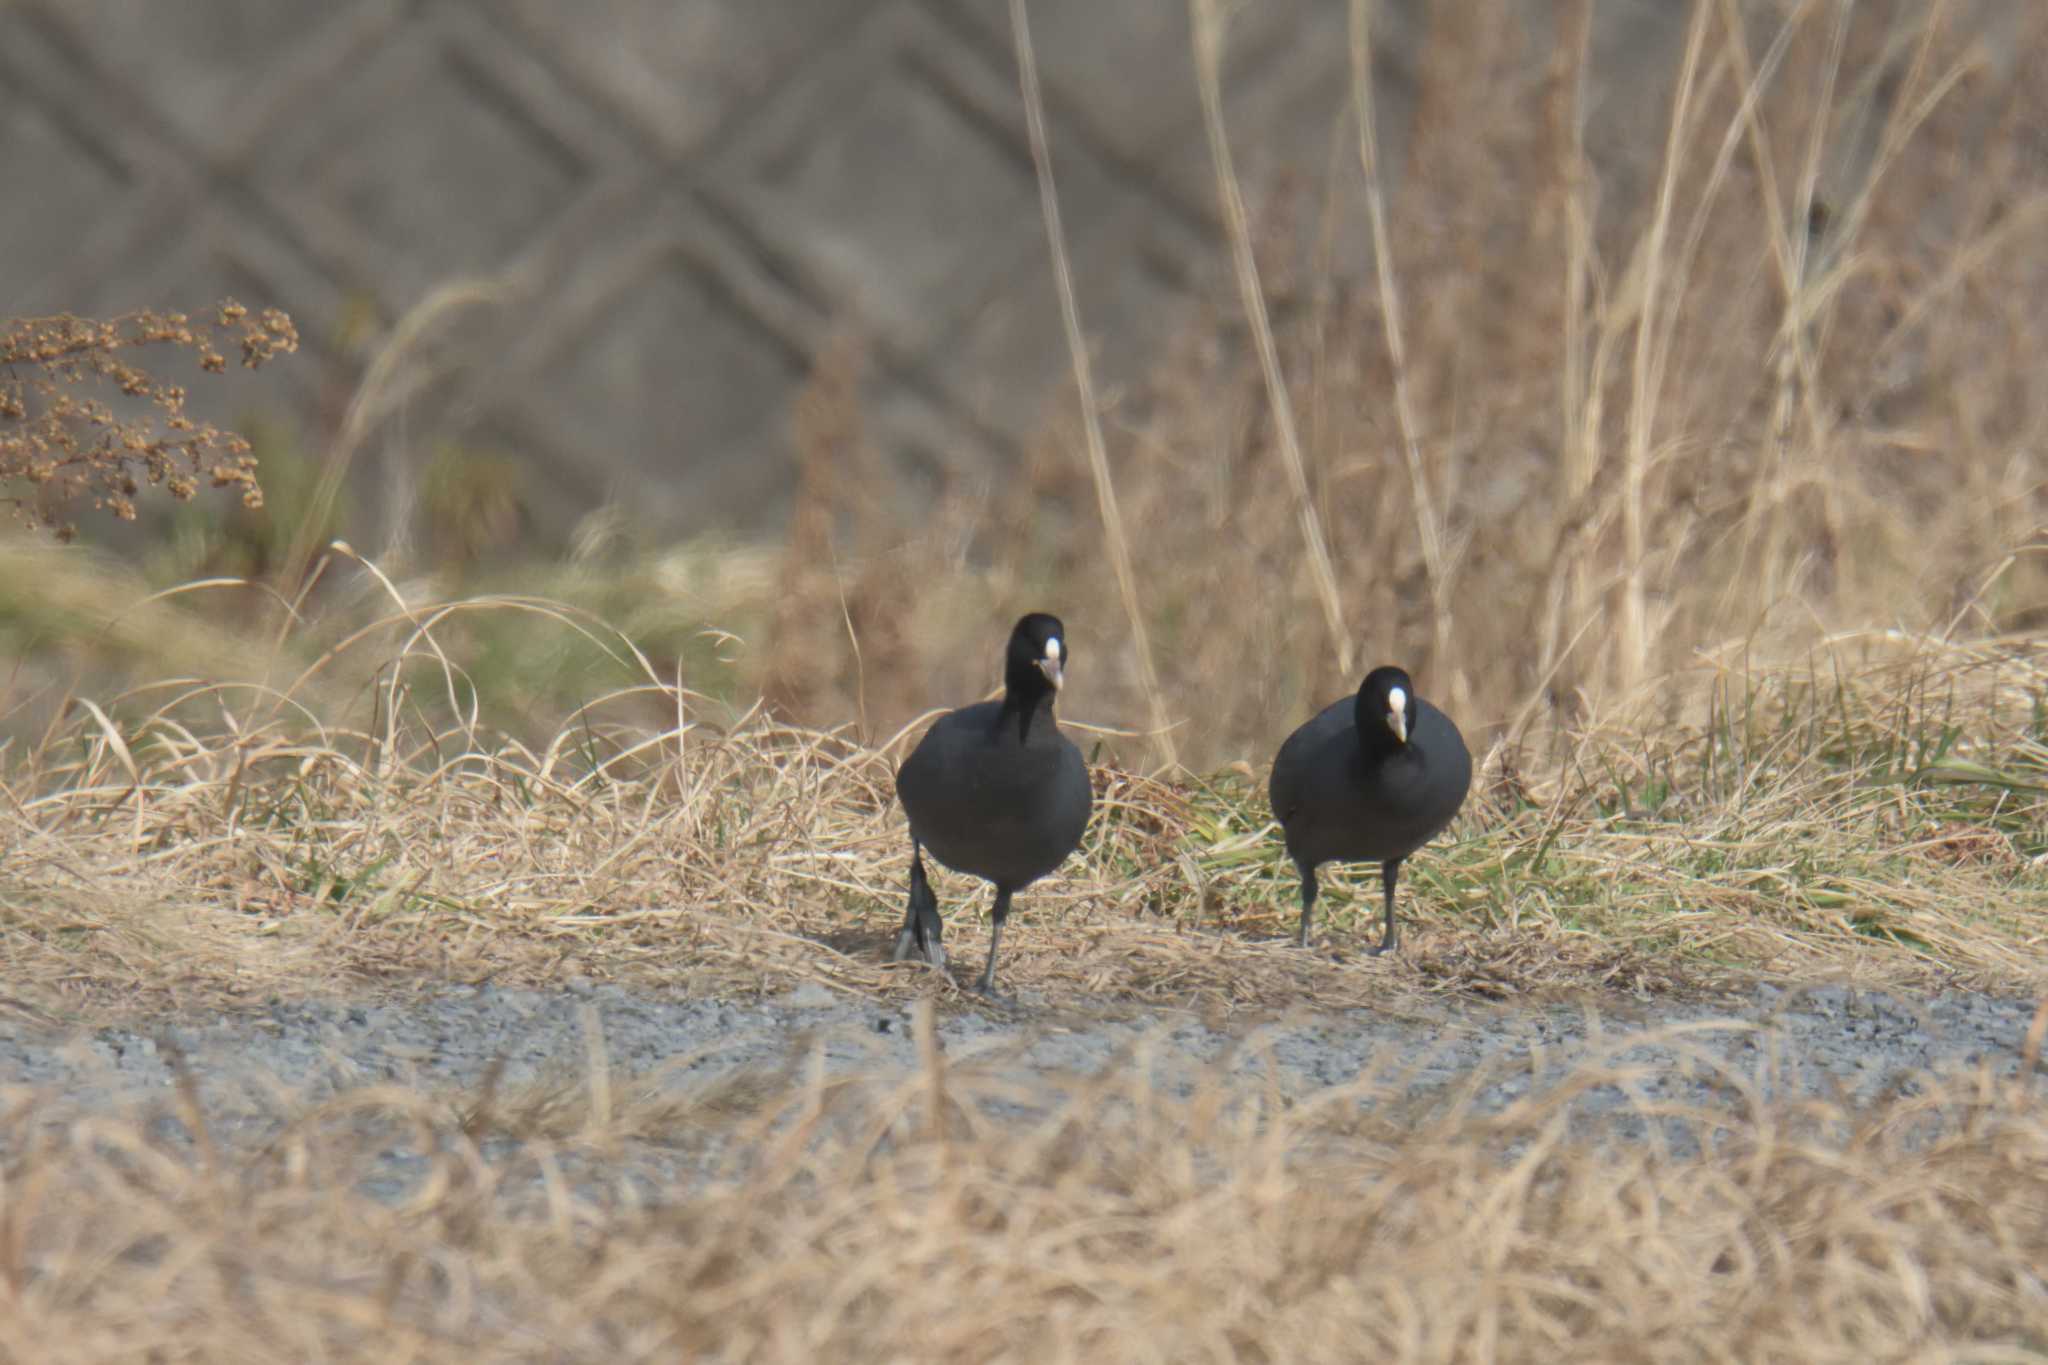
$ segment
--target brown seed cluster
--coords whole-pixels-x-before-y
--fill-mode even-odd
[[[101,321],[67,315],[0,322],[0,496],[27,524],[50,529],[67,541],[76,532],[63,513],[82,500],[125,521],[136,517],[136,499],[145,485],[163,487],[178,501],[190,500],[202,485],[238,489],[245,507],[262,506],[256,459],[246,438],[188,416],[186,387],[160,379],[137,361],[148,348],[190,351],[205,373],[225,374],[228,349],[239,348],[242,366],[251,370],[298,348],[298,333],[290,317],[276,308],[254,312],[229,299],[208,319],[144,310]]]

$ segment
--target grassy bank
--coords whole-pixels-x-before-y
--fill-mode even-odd
[[[168,681],[118,696],[81,694],[44,733],[12,742],[0,778],[8,851],[0,866],[0,913],[13,993],[47,1007],[250,1000],[392,974],[553,981],[569,974],[744,990],[804,977],[885,995],[930,989],[924,969],[881,962],[899,914],[908,848],[891,772],[914,728],[873,740],[792,726],[691,690],[596,618],[532,598],[396,605],[383,622],[279,651],[244,683]],[[1578,988],[1696,991],[1755,972],[2032,987],[2040,982],[2048,855],[2048,654],[2026,640],[1957,645],[1893,634],[1839,640],[1793,667],[1700,666],[1579,727],[1519,741],[1506,725],[1481,742],[1474,794],[1451,832],[1411,863],[1401,905],[1410,945],[1397,963],[1358,959],[1377,902],[1371,869],[1344,875],[1321,909],[1322,949],[1302,955],[1283,943],[1297,894],[1264,802],[1264,756],[1203,773],[1133,766],[1134,737],[1090,726],[1084,686],[1064,714],[1094,758],[1099,810],[1080,855],[1026,898],[1006,980],[1056,1002],[1098,998],[1190,1005],[1387,1004],[1416,991],[1504,997]],[[482,701],[458,643],[512,628],[598,657],[627,677],[546,735],[506,727]],[[949,875],[942,886],[957,952],[979,940],[986,891]]]

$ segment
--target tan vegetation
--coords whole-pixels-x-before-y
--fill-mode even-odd
[[[680,1089],[594,1067],[578,1084],[545,1092],[436,1094],[382,1086],[312,1105],[256,1096],[277,1132],[246,1156],[215,1149],[198,1120],[195,1081],[157,1119],[71,1118],[61,1097],[15,1092],[0,1119],[9,1164],[0,1245],[0,1356],[55,1365],[102,1360],[471,1360],[1478,1361],[2026,1362],[2048,1350],[2048,1311],[2038,1270],[2048,1259],[2048,1123],[2026,1082],[1929,1081],[1866,1105],[1764,1100],[1756,1076],[1723,1073],[1736,1103],[1697,1111],[1638,1098],[1620,1120],[1649,1119],[1667,1138],[1647,1142],[1567,1111],[1590,1088],[1652,1080],[1619,1057],[1595,1057],[1553,1087],[1488,1113],[1464,1091],[1430,1094],[1402,1075],[1369,1074],[1301,1100],[1218,1071],[1196,1071],[1186,1093],[1163,1083],[1146,1048],[1094,1077],[1050,1076],[1024,1090],[991,1065],[950,1061],[929,1044],[922,1072],[905,1079],[830,1074],[799,1059],[789,1075]],[[716,1173],[710,1184],[649,1194],[623,1175],[661,1164]],[[386,1203],[364,1191],[393,1178],[392,1152],[420,1163]],[[2031,1070],[2048,1014],[2025,1044]]]
[[[187,416],[187,388],[152,375],[135,357],[147,349],[190,351],[205,374],[225,372],[224,343],[238,346],[243,367],[257,369],[281,352],[297,350],[298,336],[289,316],[274,308],[252,317],[243,306],[229,299],[208,320],[147,310],[103,322],[67,316],[7,321],[0,329],[0,483],[13,489],[5,499],[28,525],[52,528],[67,541],[77,530],[62,517],[81,497],[121,520],[134,520],[142,486],[162,486],[176,501],[190,501],[203,479],[214,488],[237,488],[245,508],[263,505],[255,461],[246,438]],[[221,331],[238,333],[235,343],[222,342]]]
[[[1048,996],[1240,1004],[1385,1002],[1412,988],[1507,995],[1572,985],[1699,986],[1750,969],[2039,982],[2043,676],[2023,626],[2037,609],[2034,385],[2023,382],[2031,260],[2012,228],[2046,205],[2020,138],[2029,96],[1944,27],[1942,6],[1900,30],[1797,6],[1776,29],[1707,5],[1690,33],[1677,125],[1659,176],[1616,160],[1596,183],[1583,125],[1583,10],[1570,10],[1540,71],[1551,122],[1533,131],[1493,99],[1533,68],[1498,27],[1441,20],[1400,195],[1374,213],[1391,267],[1359,294],[1292,257],[1283,214],[1237,223],[1239,298],[1272,299],[1242,342],[1220,321],[1109,415],[1115,463],[1076,461],[1058,426],[1001,499],[956,488],[910,533],[872,495],[853,344],[823,355],[797,424],[806,459],[789,546],[690,545],[642,553],[604,533],[508,593],[464,591],[448,563],[375,565],[312,537],[333,508],[332,469],[317,478],[303,523],[265,530],[273,576],[152,590],[93,555],[10,542],[0,601],[18,662],[7,682],[7,952],[22,1000],[138,1008],[424,969],[439,975],[679,974],[730,987],[796,973],[878,992],[923,988],[867,951],[896,910],[904,845],[888,782],[899,739],[929,705],[981,695],[992,681],[999,624],[1024,603],[1056,605],[1073,623],[1077,661],[1062,712],[1097,759],[1104,813],[1078,862],[1026,899],[1019,982]],[[1402,913],[1419,927],[1411,957],[1370,974],[1341,959],[1353,923],[1341,893],[1329,919],[1336,956],[1305,959],[1258,943],[1291,912],[1259,784],[1270,746],[1312,706],[1344,689],[1319,596],[1357,628],[1361,657],[1404,657],[1479,742],[1482,784],[1453,838],[1423,859]],[[1115,624],[1093,514],[1123,525],[1184,770],[1157,772],[1141,666]],[[395,336],[342,433],[344,456],[381,420],[420,331],[478,293],[451,285]],[[1878,68],[1897,72],[1872,154],[1823,174],[1831,133],[1872,109]],[[1278,373],[1298,408],[1306,505],[1264,436]],[[1780,224],[1826,190],[1818,235],[1787,245]],[[1303,557],[1306,527],[1326,531],[1339,597]],[[232,314],[260,358],[289,324]],[[1340,188],[1311,239],[1327,254],[1345,206]],[[1998,180],[1950,175],[1965,143]],[[1371,120],[1357,118],[1361,163],[1377,187]],[[1661,623],[1629,645],[1638,606]],[[1356,68],[1372,69],[1362,6]],[[1240,174],[1216,149],[1227,202]]]
[[[2048,189],[2036,135],[2048,12],[2018,6],[1998,64],[1945,6],[1742,5],[1696,5],[1657,160],[1616,153],[1586,107],[1587,4],[1559,5],[1554,51],[1529,54],[1479,7],[1437,6],[1409,152],[1392,183],[1364,97],[1342,113],[1344,174],[1310,202],[1244,174],[1211,125],[1231,278],[1153,378],[1078,418],[1063,394],[1013,488],[947,487],[913,524],[874,499],[850,343],[821,355],[800,416],[801,488],[787,546],[644,546],[608,522],[555,565],[467,565],[476,537],[377,563],[327,539],[342,472],[404,383],[400,359],[375,368],[295,520],[195,522],[146,578],[38,540],[0,541],[0,631],[14,663],[0,696],[0,1016],[66,1024],[397,982],[609,980],[741,993],[808,979],[850,993],[979,1009],[918,965],[885,965],[908,854],[889,774],[918,718],[991,687],[1004,624],[1032,605],[1066,617],[1076,660],[1061,714],[1096,760],[1099,814],[1077,859],[1020,900],[1005,983],[1045,1008],[1398,1009],[1425,993],[1526,1001],[1584,991],[1703,992],[1759,972],[2040,991],[2048,891],[2048,655],[2029,635],[2043,618],[2039,235]],[[16,1359],[1114,1359],[2032,1360],[2045,1357],[2042,1111],[2029,1089],[1959,1079],[1869,1107],[1737,1105],[1705,1158],[1571,1128],[1549,1094],[1487,1117],[1456,1098],[1419,1108],[1382,1078],[1293,1106],[1213,1078],[1178,1100],[1118,1067],[1051,1116],[1002,1131],[976,1107],[1001,1086],[933,1058],[912,1083],[794,1081],[679,1101],[620,1086],[546,1104],[388,1089],[301,1111],[252,1156],[16,1088],[0,1094],[0,1354]],[[1295,888],[1268,828],[1263,765],[1285,731],[1380,659],[1402,661],[1478,742],[1480,781],[1457,827],[1410,866],[1399,960],[1358,960],[1371,884],[1335,876],[1315,954],[1286,946]],[[35,478],[48,448],[107,453],[49,474],[119,515],[151,477],[181,496],[196,471],[253,489],[245,451],[97,446],[101,410],[75,405],[1,455],[0,478]],[[556,1157],[611,1159],[735,1133],[761,1161],[656,1206],[564,1182]],[[355,1181],[399,1128],[434,1170],[422,1193],[389,1207]],[[262,541],[249,573],[202,581],[237,534]],[[465,521],[454,475],[435,494],[461,526],[517,524],[498,503]],[[967,960],[982,927],[955,908],[947,932]],[[1327,268],[1365,240],[1384,244],[1367,271]],[[1356,70],[1370,72],[1369,6],[1357,5]],[[174,319],[141,319],[138,337],[182,344]]]
[[[570,608],[527,598],[396,607],[383,620],[277,654],[316,662],[232,685],[174,681],[78,704],[15,759],[1,787],[10,852],[0,868],[0,946],[18,999],[49,1012],[253,1000],[390,974],[553,981],[566,974],[742,991],[800,977],[887,996],[928,990],[926,970],[881,961],[900,912],[908,847],[890,783],[907,731],[880,747],[724,708],[675,684],[621,635]],[[1054,1005],[1106,1000],[1225,1008],[1396,1004],[1414,991],[1513,996],[1590,987],[1697,991],[1754,970],[2036,988],[2041,982],[2048,783],[2048,656],[2022,641],[1969,648],[1874,638],[1841,642],[1803,668],[1703,678],[1698,707],[1581,731],[1554,755],[1497,747],[1453,833],[1417,859],[1402,905],[1411,947],[1399,961],[1371,967],[1350,955],[1373,897],[1336,890],[1325,924],[1334,951],[1305,956],[1283,945],[1296,895],[1254,770],[1162,781],[1097,756],[1098,812],[1078,857],[1024,899],[1008,980]],[[545,741],[529,743],[490,727],[463,664],[490,618],[577,643],[637,680],[608,689]],[[956,954],[983,931],[964,907],[952,916]]]
[[[1963,638],[2030,628],[2042,612],[2038,237],[2048,176],[2031,138],[2039,94],[2020,74],[2048,45],[2040,12],[2005,10],[1998,54],[1958,6],[1748,6],[1700,5],[1673,94],[1654,128],[1602,126],[1586,107],[1586,4],[1560,7],[1554,51],[1528,52],[1520,29],[1473,7],[1434,11],[1406,159],[1382,210],[1385,272],[1374,272],[1372,180],[1353,172],[1239,186],[1243,173],[1220,161],[1223,205],[1249,199],[1237,280],[1146,384],[1121,394],[1105,413],[1119,514],[1180,759],[1196,768],[1268,754],[1290,720],[1346,688],[1369,663],[1396,658],[1469,725],[1569,726],[1708,652],[1747,643],[1766,659],[1792,659],[1832,633],[1877,625]],[[1075,635],[1091,710],[1134,729],[1150,724],[1136,644],[1109,589],[1116,576],[1071,391],[1059,393],[1022,489],[951,489],[919,527],[894,531],[824,478],[805,480],[820,520],[858,523],[811,609],[812,716],[832,722],[863,704],[880,729],[984,679],[962,631],[1029,599],[1058,603]],[[895,646],[857,656],[846,620]],[[1358,123],[1342,147],[1354,168],[1372,130]]]
[[[797,506],[786,546],[646,546],[623,514],[593,522],[566,565],[466,561],[481,537],[437,531],[380,560],[419,602],[508,590],[570,601],[616,623],[692,686],[743,706],[764,693],[786,720],[824,728],[855,718],[866,741],[988,686],[986,623],[1043,603],[1061,611],[1080,651],[1071,715],[1157,736],[1141,653],[1148,652],[1177,758],[1194,771],[1265,758],[1289,726],[1381,658],[1399,660],[1473,732],[1567,734],[1707,657],[1793,662],[1830,636],[1882,626],[1959,642],[2029,630],[2043,614],[2037,236],[2048,198],[2028,63],[2048,47],[2033,9],[2004,11],[1996,51],[1959,6],[1748,6],[1703,4],[1660,127],[1611,126],[1587,105],[1586,5],[1563,6],[1541,52],[1518,27],[1447,9],[1431,22],[1408,147],[1391,185],[1353,100],[1331,177],[1250,175],[1253,148],[1225,165],[1220,202],[1246,204],[1239,264],[1148,383],[1096,395],[1106,453],[1098,463],[1069,390],[1048,399],[1048,426],[1012,486],[951,485],[910,522],[874,491],[887,468],[863,435],[857,344],[822,353],[799,413]],[[333,475],[392,412],[425,322],[406,321],[349,412],[305,523],[276,529],[268,588],[296,602],[317,562]],[[480,479],[469,509],[437,483],[436,526],[513,525],[503,479]],[[153,570],[158,588],[246,561],[205,548],[230,525],[194,532]],[[536,741],[584,699],[584,688],[555,684],[505,718]],[[301,606],[334,617],[360,606],[335,576]],[[1120,600],[1105,508],[1128,549],[1135,607]],[[453,285],[420,308],[434,318],[480,292]],[[1165,752],[1152,740],[1120,746],[1128,762],[1156,764]],[[505,672],[533,662],[504,640],[492,663]],[[149,659],[97,657],[144,681]],[[238,598],[214,619],[232,628],[252,615]]]

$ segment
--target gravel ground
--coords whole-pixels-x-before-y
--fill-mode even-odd
[[[13,1173],[29,1144],[49,1143],[66,1199],[141,1201],[159,1221],[191,1198],[176,1159],[207,1169],[197,1189],[239,1191],[220,1206],[254,1226],[280,1198],[318,1209],[335,1193],[425,1208],[455,1189],[457,1212],[479,1157],[492,1204],[516,1225],[561,1218],[566,1192],[603,1228],[607,1213],[633,1216],[683,1204],[709,1183],[740,1177],[763,1149],[747,1120],[776,1089],[746,1084],[747,1074],[785,1075],[789,1064],[878,1077],[883,1088],[847,1087],[854,1104],[807,1115],[806,1131],[884,1145],[925,1111],[920,1097],[876,1128],[897,1079],[922,1086],[917,1020],[902,1009],[806,986],[774,998],[741,1001],[658,997],[605,987],[536,992],[484,986],[348,1003],[277,1003],[266,1011],[59,1035],[0,1018],[0,1172]],[[1161,1091],[1224,1081],[1309,1098],[1376,1068],[1392,1072],[1364,1103],[1396,1105],[1405,1128],[1445,1101],[1495,1109],[1553,1087],[1581,1061],[1631,1068],[1633,1095],[1606,1083],[1565,1090],[1572,1122],[1615,1142],[1661,1141],[1677,1157],[1715,1140],[1716,1124],[1644,1117],[1645,1101],[1736,1116],[1745,1095],[1871,1098],[1939,1076],[2014,1075],[2024,1054],[2034,1003],[1957,992],[1918,1000],[1833,987],[1763,987],[1717,1006],[1619,999],[1520,1010],[1447,1001],[1425,1014],[1309,1013],[1256,1026],[1219,1028],[1190,1017],[1065,1016],[1027,998],[1005,1013],[956,1009],[936,1029],[955,1088],[995,1124],[1024,1122],[1071,1095],[1071,1076],[1145,1067]],[[595,1020],[618,1123],[585,1141]],[[491,1291],[458,1309],[509,1333],[524,1321],[525,1305]],[[183,1055],[205,1115],[204,1147],[181,1106],[175,1057]],[[457,1119],[490,1084],[495,1118],[458,1132]],[[157,1240],[120,1244],[120,1256],[143,1265],[162,1253]],[[1132,1112],[1112,1099],[1087,1097],[1107,1127]],[[99,1122],[142,1125],[152,1156]],[[1334,1125],[1316,1129],[1318,1149],[1354,1140]],[[781,1166],[779,1190],[801,1191],[805,1175]],[[1496,1149],[1504,1161],[1523,1149],[1524,1136]]]
[[[1603,1058],[1635,1067],[1641,1097],[1711,1108],[1737,1104],[1731,1074],[1771,1098],[1811,1095],[1865,1098],[1929,1075],[2015,1074],[2035,1002],[1959,993],[1914,999],[1836,987],[1765,987],[1718,1006],[1613,1000],[1543,1008],[1490,1008],[1447,1002],[1429,1015],[1312,1014],[1232,1031],[1187,1018],[1058,1017],[1022,999],[1006,1015],[967,1011],[940,1018],[937,1032],[951,1066],[987,1069],[1027,1094],[1049,1074],[1095,1072],[1135,1047],[1165,1088],[1185,1087],[1219,1067],[1300,1096],[1352,1080],[1365,1068],[1386,1068],[1408,1092],[1453,1092],[1482,1077],[1476,1103],[1492,1108],[1541,1090],[1582,1060]],[[169,1019],[154,1027],[108,1029],[68,1036],[0,1021],[0,1101],[29,1102],[70,1115],[161,1106],[173,1094],[172,1052],[189,1057],[215,1140],[262,1140],[297,1106],[391,1081],[452,1096],[474,1093],[495,1059],[502,1059],[499,1095],[533,1094],[550,1085],[577,1087],[590,1072],[586,1020],[601,1020],[603,1052],[617,1090],[683,1096],[737,1072],[775,1069],[820,1048],[828,1071],[910,1075],[918,1065],[910,1014],[808,985],[779,997],[742,1001],[653,997],[605,987],[537,993],[484,986],[372,1003],[279,1003],[262,1014]],[[1617,1086],[1598,1086],[1573,1100],[1574,1119],[1611,1118],[1634,1103]],[[702,1145],[692,1156],[677,1146],[646,1172],[655,1182],[708,1166]]]

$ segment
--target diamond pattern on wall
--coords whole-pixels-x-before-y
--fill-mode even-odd
[[[550,51],[593,97],[614,104],[670,155],[695,148],[753,102],[772,92],[809,51],[826,46],[831,35],[860,14],[860,7],[841,0],[772,0],[760,3],[735,3],[731,0],[615,0],[596,23],[586,8],[553,0],[508,0],[504,7],[537,44]]]
[[[593,485],[592,492],[619,498],[667,523],[697,529],[771,524],[790,475],[783,435],[787,412],[808,367],[803,355],[746,311],[705,264],[682,250],[669,250],[625,280],[581,331],[566,337],[547,366],[547,411],[536,415]]]
[[[162,118],[196,146],[215,151],[244,144],[273,116],[273,97],[292,97],[291,87],[305,80],[304,57],[317,56],[323,44],[379,11],[396,18],[391,0],[330,0],[318,5],[262,0],[62,0],[41,10],[139,105]],[[322,113],[299,90],[300,117],[318,118]]]
[[[1141,158],[1168,136],[1199,125],[1201,114],[1193,71],[1191,31],[1187,3],[1106,4],[1099,0],[1033,0],[1029,7],[1029,22],[1044,81],[1055,97],[1070,101],[1095,133],[1124,157]],[[1263,54],[1288,27],[1300,20],[1300,5],[1283,3],[1223,5],[1234,12],[1225,52],[1226,68],[1234,71]],[[960,7],[995,46],[1008,53],[1014,45],[1008,0],[961,0]],[[1342,17],[1344,5],[1325,6]]]
[[[1069,243],[1078,307],[1091,355],[1091,373],[1100,399],[1119,384],[1140,379],[1192,312],[1188,278],[1199,255],[1197,241],[1144,201],[1131,199],[1120,213]],[[1064,414],[1077,410],[1078,400],[1049,257],[1041,250],[1039,263],[1018,273],[1012,286],[995,296],[956,332],[935,345],[928,361],[978,422],[995,431],[1032,431],[1048,420],[1051,405]]]
[[[62,300],[38,301],[38,282],[67,269],[77,258],[92,233],[129,212],[132,186],[128,173],[67,123],[64,116],[27,98],[9,85],[0,84],[0,184],[12,207],[0,215],[0,296],[6,309],[38,312],[63,309]]]
[[[404,443],[422,451],[455,436],[497,445],[535,462],[541,526],[561,532],[588,508],[619,497],[659,532],[774,527],[793,484],[790,409],[823,338],[850,324],[870,342],[865,423],[907,497],[950,476],[997,479],[1070,386],[1003,0],[155,0],[0,0],[0,185],[37,211],[0,215],[0,310],[104,312],[145,303],[202,309],[222,290],[292,311],[308,343],[275,393],[317,443],[360,375],[361,353],[337,341],[367,314],[387,326],[448,281],[484,275],[515,283],[514,303],[466,314],[437,339],[453,362],[408,409]],[[1185,314],[1193,286],[1220,258],[1180,0],[1031,0],[1065,222],[1102,384],[1144,375]],[[1227,77],[1234,137],[1251,181],[1282,162],[1320,176],[1329,156],[1324,108],[1344,82],[1343,6],[1331,0],[1261,0],[1240,9]],[[370,449],[361,470],[402,483],[418,470]],[[366,491],[356,502],[381,516],[409,501]],[[1418,11],[1423,0],[1381,0],[1388,14]]]
[[[588,172],[574,153],[533,119],[488,72],[454,47],[436,43],[427,48],[399,47],[340,92],[316,136],[289,150],[280,175],[280,206],[317,238],[360,263],[374,292],[400,306],[450,277],[494,269],[535,238],[573,197]]]
[[[1038,205],[1030,168],[921,64],[900,58],[887,66],[884,79],[863,79],[816,121],[805,120],[747,152],[750,172],[737,191],[764,234],[787,244],[810,264],[826,290],[858,317],[907,347],[933,334],[954,310],[959,289],[993,253],[1000,259],[1015,251],[1019,226],[1035,225]]]

